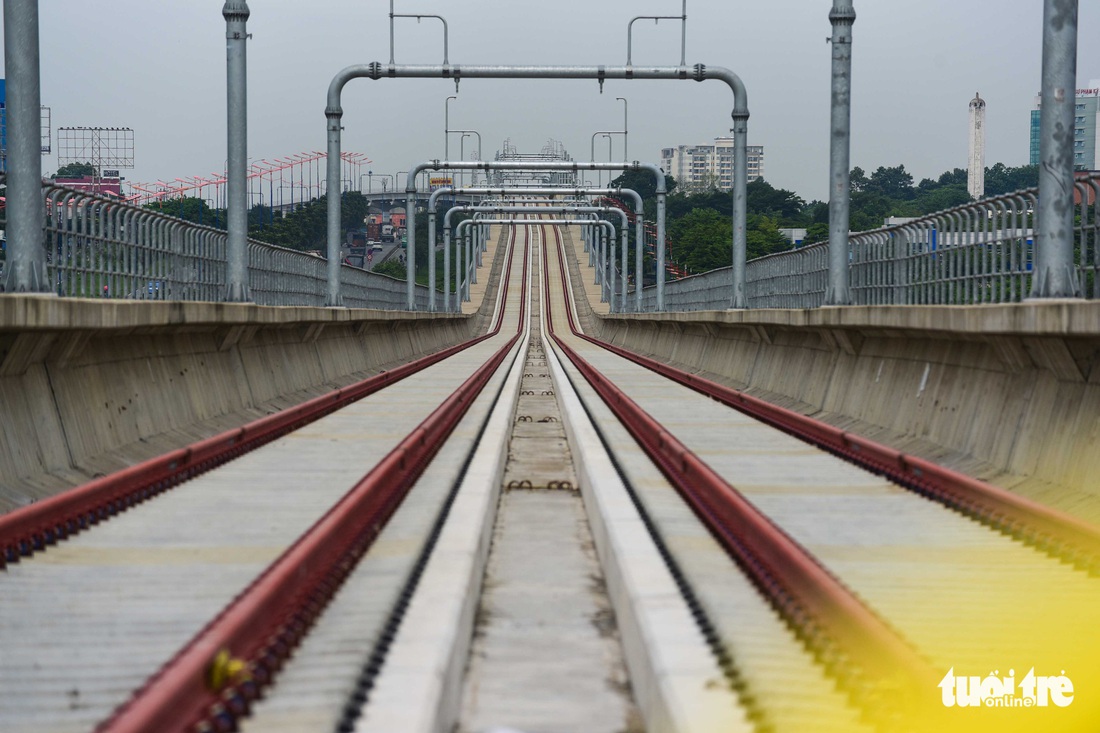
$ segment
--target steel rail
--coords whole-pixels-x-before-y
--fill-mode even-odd
[[[499,321],[490,332],[278,412],[150,459],[0,516],[0,569],[118,514],[190,479],[238,457],[494,336],[499,329]]]
[[[911,455],[737,390],[581,333],[579,337],[826,451],[1007,534],[1092,574],[1100,574],[1100,527],[1056,509],[922,458]]]
[[[488,382],[523,335],[527,303],[527,278],[523,278],[517,332],[505,343],[268,568],[123,705],[95,729],[100,733],[132,733],[237,730],[237,721],[244,716],[316,620]],[[528,246],[524,251],[523,272],[530,266]],[[506,279],[502,299],[508,297]]]
[[[557,335],[550,310],[548,268],[544,268],[544,287],[547,310],[547,334],[584,377],[720,543],[834,673],[838,672],[855,698],[872,710],[892,709],[894,713],[911,709],[935,687],[940,675],[886,623],[804,549],[725,480]],[[566,293],[566,316],[572,334],[584,338],[579,331]],[[563,288],[566,281],[564,257],[560,236],[555,228]]]

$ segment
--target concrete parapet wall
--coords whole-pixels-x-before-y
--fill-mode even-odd
[[[808,310],[761,310],[595,316],[592,330],[608,341],[685,368],[909,452],[934,460],[1100,523],[1100,329],[1100,303],[1057,301],[1053,302],[984,306],[906,306],[824,308]]]
[[[470,316],[368,310],[183,302],[137,303],[30,296],[0,297],[0,513],[66,487],[179,446],[468,338],[475,324]]]

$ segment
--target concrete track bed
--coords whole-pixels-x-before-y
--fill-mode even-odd
[[[592,280],[584,255],[570,263],[582,323],[592,335],[901,450],[984,480],[1095,523],[1100,519],[1100,396],[1100,302],[1070,301],[978,306],[894,306],[599,315],[576,283]]]
[[[203,303],[132,303],[16,296],[0,299],[0,500],[0,513],[296,403],[470,338],[481,319],[475,316],[314,308],[289,308]]]
[[[1095,522],[1100,522],[1100,487],[1095,480],[1100,463],[1100,304],[1083,303],[1066,306],[1052,304],[961,308],[923,307],[801,311],[705,312],[595,318],[602,338],[902,450],[937,462]]]

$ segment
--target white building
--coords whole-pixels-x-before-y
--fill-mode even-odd
[[[684,145],[661,149],[661,165],[664,171],[675,178],[681,191],[704,191],[713,188],[721,190],[732,190],[733,184],[734,137],[717,137],[711,145]],[[748,157],[747,176],[749,183],[764,176],[764,146],[748,146]]]

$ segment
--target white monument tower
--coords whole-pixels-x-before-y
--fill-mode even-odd
[[[969,103],[969,138],[968,161],[968,191],[973,199],[980,199],[984,196],[985,188],[984,176],[985,160],[985,118],[986,104],[976,92],[975,98]]]

